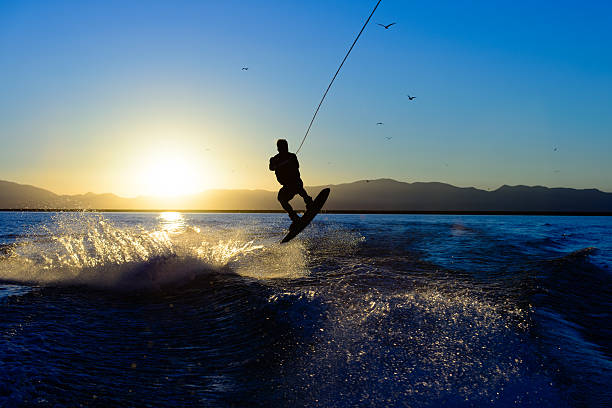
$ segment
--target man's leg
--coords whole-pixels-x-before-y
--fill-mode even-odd
[[[297,194],[298,194],[303,198],[306,205],[306,209],[308,210],[311,206],[313,204],[313,200],[307,193],[303,186],[303,183],[300,183],[298,187]]]
[[[288,214],[293,223],[301,218],[297,214],[293,209],[289,202],[296,194],[290,190],[287,186],[283,186],[280,190],[277,197],[279,202],[283,208]]]

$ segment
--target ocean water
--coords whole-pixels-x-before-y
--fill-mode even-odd
[[[320,215],[300,237],[285,245],[278,244],[289,223],[283,214],[78,213],[40,213],[0,212],[0,406],[162,406],[251,407],[255,406],[394,407],[604,407],[612,404],[612,217],[397,215]]]

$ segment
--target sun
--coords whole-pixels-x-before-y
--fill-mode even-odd
[[[186,153],[173,150],[162,150],[149,154],[144,160],[138,171],[138,179],[139,189],[143,195],[162,197],[171,197],[187,195],[197,193],[209,188],[209,184],[207,178],[211,174],[206,167],[206,163],[197,160]]]

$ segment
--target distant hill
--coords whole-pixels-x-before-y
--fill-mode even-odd
[[[11,182],[0,180],[0,208],[7,209],[20,208],[18,209],[39,208],[61,208],[66,206],[67,202],[59,196],[47,190],[27,185],[23,185]]]
[[[539,186],[503,186],[493,191],[480,190],[472,187],[462,188],[443,183],[431,182],[417,182],[411,183],[399,182],[388,178],[369,181],[364,180],[352,183],[330,186],[333,190],[327,209],[362,210],[412,211],[505,211],[530,212],[612,212],[612,194],[593,189],[550,188]]]
[[[315,195],[321,188],[330,187],[332,191],[325,209],[340,211],[492,211],[525,212],[612,212],[612,194],[593,189],[549,188],[540,186],[503,186],[491,192],[470,187],[464,188],[436,182],[419,182],[409,183],[388,179],[373,180],[363,180],[344,184],[307,187],[311,195]],[[281,210],[275,192],[263,190],[210,190],[194,195],[167,199],[152,197],[125,198],[110,194],[57,195],[47,190],[6,181],[0,181],[0,209],[85,209],[134,210],[165,209],[188,210]],[[296,208],[303,209],[301,198],[294,199]]]

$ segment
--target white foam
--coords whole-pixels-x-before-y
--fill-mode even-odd
[[[298,243],[283,246],[260,239],[258,243],[246,230],[241,228],[223,229],[202,228],[184,223],[178,228],[174,225],[169,227],[167,222],[161,222],[153,228],[147,229],[141,225],[129,226],[116,225],[102,215],[94,213],[66,213],[54,217],[52,222],[41,227],[16,243],[14,250],[0,259],[0,280],[21,283],[44,285],[68,285],[79,284],[100,287],[134,289],[145,289],[188,282],[203,273],[225,273],[229,270],[242,275],[260,279],[302,276],[306,270],[306,249]]]

